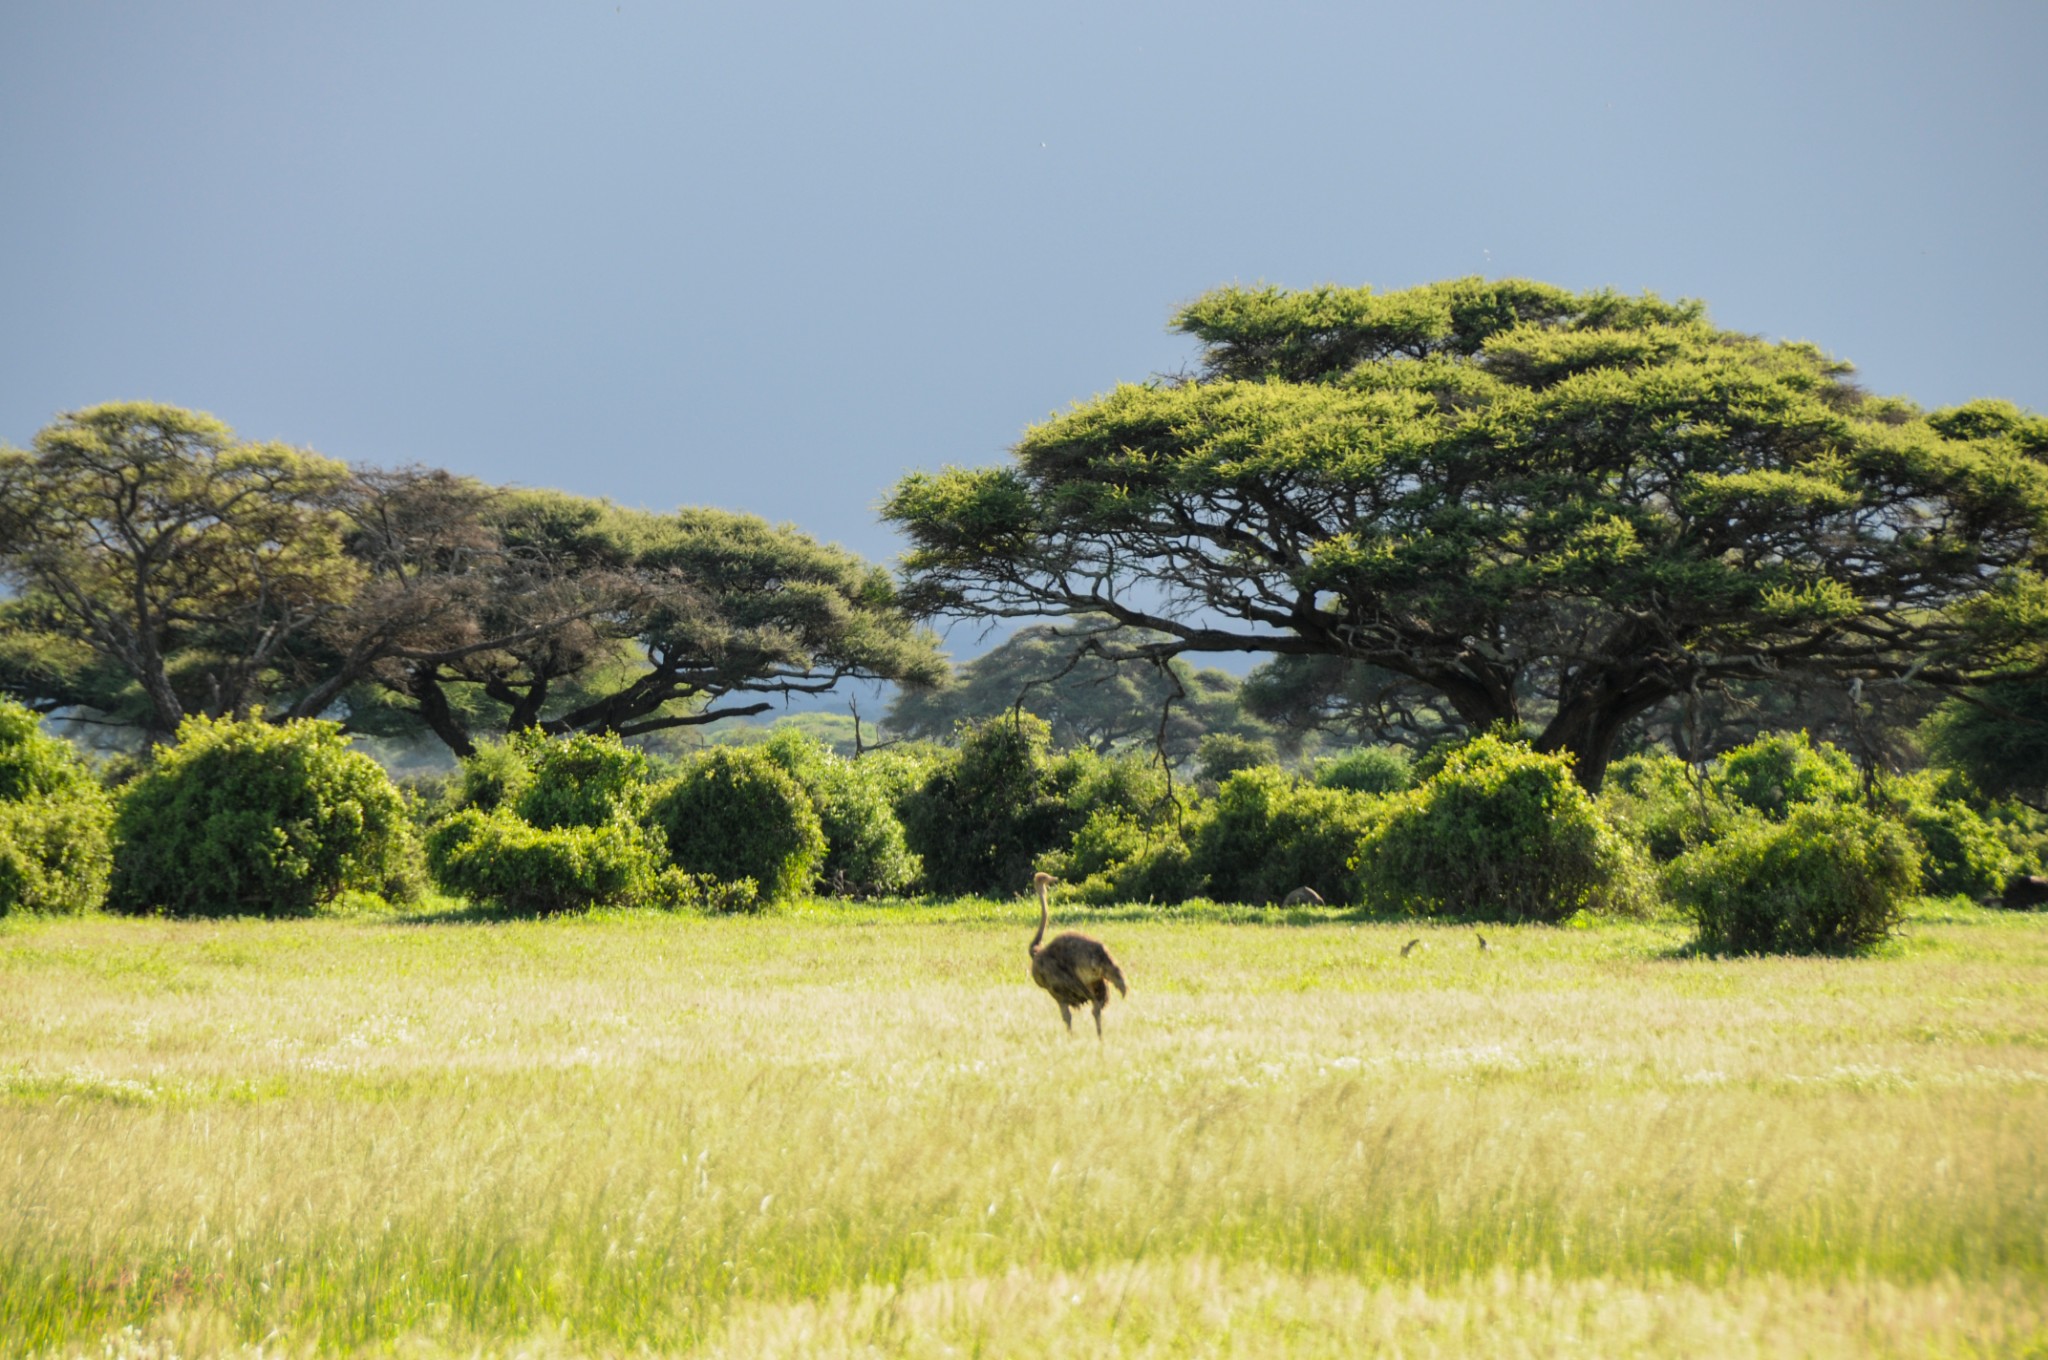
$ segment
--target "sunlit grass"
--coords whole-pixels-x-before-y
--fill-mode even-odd
[[[1654,922],[1549,930],[1435,928],[1212,908],[1096,916],[1133,986],[1106,1014],[1107,1043],[1067,1032],[1024,971],[1025,906],[960,902],[716,920],[624,915],[544,922],[419,919],[184,924],[90,919],[0,925],[0,1354],[903,1354],[1315,1355],[1380,1344],[1411,1354],[2017,1354],[2048,1344],[2048,919],[1933,906],[1879,959],[1687,959],[1682,927]]]

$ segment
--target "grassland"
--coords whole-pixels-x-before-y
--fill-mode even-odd
[[[1024,980],[1025,906],[969,903],[708,920],[654,916],[497,923],[461,917],[189,924],[88,918],[0,924],[0,1354],[93,1356],[818,1355],[2048,1355],[2048,918],[1929,906],[1882,956],[1855,961],[1688,959],[1676,924],[1494,931],[1483,954],[1469,931],[1201,911],[1097,918],[1134,986],[1107,1014],[1108,1043],[1060,1030],[1053,1005]]]

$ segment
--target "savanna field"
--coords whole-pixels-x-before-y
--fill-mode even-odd
[[[1327,911],[1064,909],[1114,948],[1133,989],[1106,1012],[1107,1041],[1066,1031],[1025,970],[1033,903],[965,901],[944,906],[796,906],[750,917],[607,913],[557,920],[497,920],[462,910],[285,922],[21,917],[0,922],[0,1353],[23,1356],[1186,1355],[2045,1355],[2048,1336],[2048,918],[1922,902],[1898,939],[1865,958],[1692,958],[1679,921],[1485,929],[1368,922]]]

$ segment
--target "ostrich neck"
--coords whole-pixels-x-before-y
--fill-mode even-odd
[[[1041,883],[1037,885],[1041,909],[1041,918],[1037,932],[1030,944],[1029,951],[1033,956],[1037,954],[1048,924],[1048,900],[1045,885]]]

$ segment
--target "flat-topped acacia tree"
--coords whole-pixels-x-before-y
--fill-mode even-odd
[[[930,616],[1100,615],[1163,635],[1130,655],[1242,651],[1349,658],[1410,679],[1436,693],[1472,729],[1534,721],[1539,749],[1571,752],[1580,781],[1597,789],[1622,725],[1661,700],[1725,680],[1779,675],[1962,685],[1978,675],[1969,616],[2040,589],[2032,568],[2048,539],[2048,422],[1997,402],[1931,413],[1859,390],[1848,366],[1807,343],[1775,343],[1713,327],[1699,304],[1472,278],[1379,295],[1367,289],[1219,289],[1183,308],[1174,323],[1205,347],[1194,376],[1118,387],[1028,430],[1007,466],[911,475],[896,485],[884,513],[910,537],[906,598]]]
[[[260,713],[275,720],[347,713],[353,727],[429,731],[460,756],[474,752],[476,734],[513,731],[646,733],[765,711],[782,695],[825,693],[849,677],[931,682],[944,674],[935,641],[900,610],[889,571],[795,529],[738,513],[694,506],[659,514],[556,491],[493,487],[430,468],[354,469],[299,449],[241,441],[214,417],[154,403],[122,402],[65,414],[26,450],[0,450],[0,689],[42,712],[68,710],[169,741],[186,717]]]

